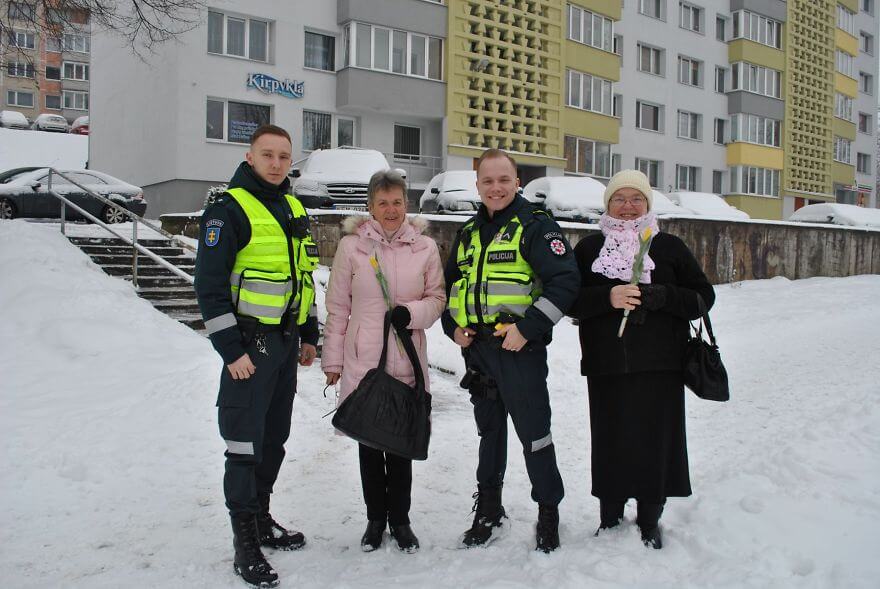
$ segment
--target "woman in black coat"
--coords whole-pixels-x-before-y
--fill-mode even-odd
[[[698,294],[709,309],[715,300],[714,291],[690,250],[679,238],[660,232],[651,210],[652,192],[647,177],[637,170],[622,170],[611,179],[605,193],[606,212],[600,221],[601,233],[585,237],[573,249],[582,275],[579,296],[570,314],[578,319],[582,355],[581,370],[588,380],[592,450],[592,494],[600,500],[600,531],[620,524],[627,499],[636,498],[638,507],[637,522],[645,546],[662,548],[659,520],[667,497],[683,497],[691,494],[686,443],[682,367],[690,320],[700,317]],[[633,260],[638,249],[638,234],[650,226],[654,235],[638,285],[630,285]],[[623,336],[617,336],[625,308],[631,311]]]

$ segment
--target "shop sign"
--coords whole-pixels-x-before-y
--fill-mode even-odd
[[[268,75],[260,73],[249,73],[247,80],[247,88],[254,88],[265,94],[278,94],[290,99],[297,98],[302,98],[304,95],[304,81],[291,80],[285,79],[282,81]]]

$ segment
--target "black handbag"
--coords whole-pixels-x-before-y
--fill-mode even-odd
[[[413,460],[423,460],[427,458],[431,429],[430,419],[431,407],[431,396],[425,389],[425,383],[421,365],[410,334],[405,330],[398,331],[399,338],[412,365],[416,382],[414,387],[392,377],[385,370],[391,324],[389,311],[384,318],[383,347],[377,368],[369,370],[353,392],[340,404],[332,420],[333,426],[342,433],[367,446]]]
[[[691,332],[685,348],[683,369],[684,379],[684,384],[699,397],[703,399],[722,402],[729,400],[729,388],[727,372],[722,362],[711,325],[711,322],[702,297],[697,295],[699,309],[701,313],[699,328],[690,323]],[[703,324],[710,340],[708,342],[703,339]]]

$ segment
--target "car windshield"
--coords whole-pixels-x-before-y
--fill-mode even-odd
[[[345,150],[330,150],[326,151],[315,151],[308,160],[308,171],[312,172],[319,171],[363,171],[370,174],[388,167],[387,161],[381,153],[373,151]]]
[[[454,191],[467,191],[476,193],[476,173],[473,171],[463,171],[459,172],[447,172],[443,182],[442,189],[447,192]]]

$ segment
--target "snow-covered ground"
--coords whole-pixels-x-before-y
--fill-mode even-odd
[[[274,515],[306,532],[308,544],[301,552],[268,554],[285,587],[878,587],[877,528],[880,523],[880,417],[878,413],[880,328],[880,275],[848,278],[758,281],[720,287],[713,321],[731,378],[733,401],[717,405],[688,395],[688,432],[694,497],[670,500],[664,518],[665,548],[647,551],[639,542],[631,504],[622,530],[596,537],[597,501],[590,496],[589,441],[585,381],[579,374],[576,328],[564,321],[550,350],[554,439],[568,495],[561,506],[561,550],[548,556],[532,550],[536,506],[531,502],[520,449],[512,434],[505,498],[513,530],[489,549],[458,550],[455,541],[470,522],[477,440],[467,397],[457,387],[458,377],[433,370],[434,433],[429,461],[414,466],[413,526],[423,545],[420,554],[405,555],[387,546],[375,553],[363,554],[357,545],[365,523],[354,443],[332,433],[319,365],[302,371],[291,439],[273,501]],[[107,276],[48,224],[0,220],[0,441],[0,587],[240,587],[232,573],[230,533],[221,490],[224,445],[217,432],[214,403],[221,365],[209,342],[137,298],[127,283]],[[429,335],[431,363],[461,373],[458,353],[436,326]]]
[[[49,166],[60,168],[84,168],[88,159],[88,136],[81,135],[27,130],[0,128],[0,172],[13,168],[34,166],[38,167]]]

